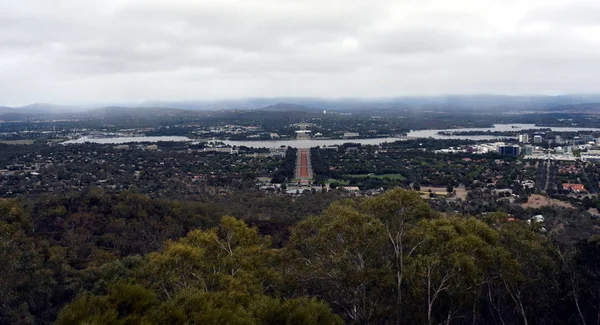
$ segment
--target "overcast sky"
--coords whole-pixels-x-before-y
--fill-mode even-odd
[[[528,0],[250,0],[96,0],[0,0],[0,105],[20,105],[35,102],[49,102],[59,104],[157,100],[179,100],[293,96],[330,97],[382,97],[412,95],[464,94],[555,94],[600,92],[600,1]]]

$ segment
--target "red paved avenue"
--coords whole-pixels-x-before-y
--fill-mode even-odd
[[[299,173],[299,177],[302,179],[310,178],[310,176],[308,164],[308,150],[306,149],[299,149],[300,157]]]

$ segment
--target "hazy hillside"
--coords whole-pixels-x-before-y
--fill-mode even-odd
[[[194,101],[157,101],[123,105],[109,106],[107,112],[114,114],[149,112],[151,108],[158,112],[208,111],[253,110],[274,112],[279,111],[300,111],[305,112],[325,110],[362,111],[375,109],[386,110],[465,110],[474,111],[497,110],[548,110],[554,112],[565,110],[576,112],[588,113],[590,109],[595,110],[600,102],[600,95],[525,96],[486,95],[460,96],[412,96],[389,98],[376,98],[368,99],[346,98],[327,99],[319,98],[254,98],[235,100]],[[92,109],[81,106],[63,106],[44,103],[37,103],[13,108],[0,106],[0,114],[15,111],[23,113],[47,114],[72,113],[91,111],[96,112],[105,109],[101,108]]]
[[[280,103],[272,105],[263,108],[258,111],[275,112],[300,112],[313,111],[317,111],[320,110],[315,108],[311,108],[304,106],[295,104],[287,103]]]
[[[13,112],[14,109],[10,107],[2,106],[0,106],[0,114],[3,114]]]
[[[548,111],[555,113],[561,113],[561,112],[573,114],[600,114],[600,103],[583,103],[585,104],[565,105],[549,108]]]
[[[39,115],[34,114],[30,113],[24,113],[12,111],[10,112],[2,113],[0,110],[0,121],[21,121],[26,120],[33,119],[39,116]]]
[[[190,114],[194,112],[187,110],[170,108],[154,107],[105,107],[92,110],[89,113],[94,116],[134,116],[139,115],[158,114],[165,115],[186,114]]]

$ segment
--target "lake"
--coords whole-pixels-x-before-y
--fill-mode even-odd
[[[590,128],[568,127],[553,127],[537,126],[533,124],[496,124],[489,128],[474,128],[452,129],[433,129],[412,131],[407,134],[409,138],[423,138],[446,139],[486,140],[497,140],[514,138],[516,137],[503,137],[488,135],[467,136],[459,135],[439,135],[438,132],[448,131],[446,132],[459,131],[463,132],[472,131],[514,131],[519,132],[520,130],[543,129],[550,129],[556,132],[567,132],[590,131],[595,131],[600,132],[600,128]]]
[[[340,145],[346,143],[359,143],[367,145],[374,145],[401,140],[397,138],[374,138],[372,139],[351,139],[329,140],[278,140],[256,141],[238,141],[220,140],[216,139],[213,141],[224,143],[233,146],[242,146],[258,148],[271,148],[283,146],[289,146],[299,148],[307,148],[319,146],[325,146]],[[90,138],[84,137],[74,140],[69,140],[61,144],[76,144],[87,143],[110,144],[119,144],[135,142],[151,142],[153,143],[162,141],[171,142],[181,142],[198,141],[186,137],[178,136],[151,136],[147,137],[126,137],[104,138]],[[200,140],[203,141],[210,141],[208,140]]]
[[[537,129],[550,129],[556,132],[562,132],[595,131],[600,132],[600,128],[557,127],[548,127],[536,126],[533,124],[497,124],[489,128],[438,129],[419,130],[408,132],[408,138],[415,138],[454,139],[479,140],[500,140],[512,137],[502,137],[489,135],[467,136],[454,135],[452,136],[438,134],[438,132],[445,131],[515,131]],[[404,140],[400,138],[393,138],[389,137],[387,138],[319,140],[314,139],[306,140],[272,140],[242,141],[214,140],[233,146],[242,146],[258,148],[270,148],[284,146],[288,146],[298,148],[306,148],[339,145],[346,143],[359,143],[365,145],[375,145]],[[106,138],[89,138],[85,137],[64,142],[62,144],[92,143],[107,144],[119,144],[135,142],[158,142],[162,141],[171,142],[180,142],[199,141],[181,136],[147,136],[145,137],[128,137]]]
[[[261,148],[263,147],[268,148],[284,146],[288,146],[298,148],[308,148],[320,146],[320,147],[327,146],[341,145],[345,143],[359,143],[365,145],[378,145],[384,143],[393,142],[403,140],[399,138],[373,138],[371,139],[360,139],[318,140],[314,139],[306,140],[281,140],[259,141],[237,141],[215,140],[233,146],[244,146],[248,147]]]
[[[181,136],[144,136],[142,137],[126,137],[104,138],[93,138],[83,137],[75,140],[71,140],[60,143],[63,144],[79,144],[86,143],[109,144],[119,144],[137,142],[158,142],[162,141],[171,142],[184,142],[193,141],[193,139]]]

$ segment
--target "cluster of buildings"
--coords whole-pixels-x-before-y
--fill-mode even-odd
[[[357,138],[361,135],[357,132],[344,132],[343,137],[344,139]]]
[[[547,143],[551,144],[573,146],[594,146],[600,144],[600,138],[596,138],[592,135],[579,135],[574,137],[570,139],[565,139],[559,135],[554,135],[553,137],[549,137],[543,132],[539,132],[541,133],[534,134],[532,139],[529,134],[522,134],[518,136],[519,143],[526,144],[532,143],[535,144]]]
[[[478,154],[483,154],[487,153],[496,152],[502,155],[509,156],[519,156],[521,153],[521,147],[517,145],[509,144],[502,142],[496,142],[494,143],[489,143],[479,144],[467,147],[466,152]]]
[[[544,139],[542,134],[535,134],[531,140],[531,142],[539,144],[543,143]],[[522,134],[518,136],[518,139],[519,143],[530,143],[530,139],[529,134]]]
[[[518,156],[523,155],[525,159],[561,160],[566,161],[573,161],[579,159],[583,161],[600,161],[600,149],[594,148],[600,148],[600,139],[597,139],[590,135],[578,136],[570,140],[566,140],[557,135],[552,139],[546,139],[544,133],[535,134],[531,138],[529,134],[522,134],[518,136],[518,140],[519,144],[509,144],[502,142],[484,144],[480,144],[468,147],[464,150],[451,148],[438,151],[441,152],[462,152],[483,153],[496,152],[504,156]],[[579,158],[572,153],[576,150],[582,151]],[[548,149],[541,146],[546,142],[550,145]],[[556,147],[551,145],[556,143]]]
[[[591,150],[587,150],[585,153],[581,153],[581,160],[583,161],[587,161],[596,162],[600,161],[600,150],[594,149],[589,149]]]
[[[267,152],[261,152],[247,153],[243,155],[246,157],[256,158],[263,157],[270,157],[282,159],[286,158],[287,154],[288,146],[280,147],[269,148]],[[201,150],[204,152],[226,153],[236,155],[240,153],[239,148],[235,147],[225,146],[218,146],[216,147],[207,147]]]
[[[39,193],[78,190],[92,186],[112,190],[120,190],[133,186],[142,193],[171,193],[179,191],[183,188],[187,191],[201,191],[207,187],[216,188],[238,188],[249,183],[241,177],[251,170],[258,175],[270,175],[280,166],[275,157],[284,158],[287,153],[287,148],[273,148],[269,150],[258,150],[241,149],[239,155],[217,154],[203,153],[205,150],[191,149],[187,143],[180,148],[169,145],[162,147],[158,144],[125,144],[106,147],[100,150],[95,145],[63,146],[42,151],[33,150],[14,157],[1,157],[0,162],[0,196],[8,196],[24,193]],[[205,151],[214,152],[230,152],[238,149],[217,147]]]
[[[221,153],[238,154],[239,152],[239,150],[235,149],[232,147],[207,147],[203,149],[203,152],[216,152]]]
[[[497,142],[493,143],[484,143],[463,147],[452,147],[445,149],[436,150],[435,153],[469,153],[478,154],[497,153],[503,156],[512,157],[518,157],[523,155],[525,159],[541,159],[558,160],[573,161],[578,159],[573,154],[574,146],[557,147],[550,149],[545,149],[538,146],[528,145],[520,145],[501,142]],[[581,153],[581,159],[585,161],[600,161],[600,150],[588,150],[587,153]]]
[[[249,133],[253,133],[261,130],[261,128],[257,126],[253,126],[231,125],[225,125],[223,126],[216,126],[210,127],[206,129],[196,131],[195,133],[199,135],[219,133],[217,134],[225,134],[236,135]]]
[[[456,153],[463,152],[477,154],[483,154],[495,152],[507,156],[519,156],[521,153],[521,147],[517,145],[507,144],[503,142],[496,142],[494,143],[485,143],[464,147],[452,147],[445,149],[436,150],[435,153]]]
[[[311,133],[313,132],[307,128],[311,126],[314,126],[314,124],[304,123],[300,123],[298,124],[293,124],[294,127],[297,127],[301,129],[295,131],[295,138],[299,140],[308,140],[313,138],[326,139],[321,132]],[[333,133],[336,137],[340,137],[344,139],[354,139],[360,137],[360,133],[356,132],[342,131],[338,131]]]
[[[289,135],[274,133],[276,132],[266,132],[259,126],[228,125],[222,126],[214,126],[197,130],[192,132],[200,137],[214,137],[225,138],[232,137],[250,139],[260,139],[264,140],[269,139],[275,140],[284,139],[290,139]]]

